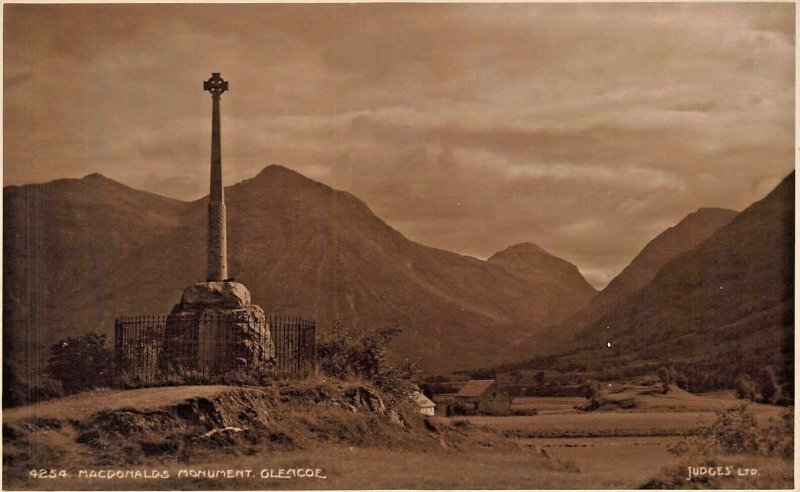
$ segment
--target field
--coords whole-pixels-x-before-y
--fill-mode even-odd
[[[182,387],[92,392],[4,412],[4,489],[397,489],[445,489],[638,488],[670,468],[685,474],[686,461],[669,453],[666,447],[715,419],[714,410],[737,403],[729,394],[697,396],[675,389],[666,395],[618,392],[621,398],[634,398],[638,406],[625,410],[580,412],[573,408],[586,400],[570,398],[528,398],[515,400],[514,407],[537,408],[538,416],[434,418],[400,427],[365,394],[350,399],[355,382],[274,388],[270,390],[217,386]],[[792,462],[760,456],[719,457],[727,464],[758,469],[759,475],[729,479],[725,487],[792,487]],[[752,405],[760,423],[780,414],[780,407]],[[30,469],[64,470],[64,475],[55,478],[31,477]],[[238,470],[241,476],[196,477],[198,473],[223,469]],[[282,476],[295,470],[314,470],[310,477]],[[110,479],[87,474],[104,470],[122,475]],[[132,472],[158,471],[158,478],[136,477]],[[170,448],[169,441],[182,443]]]
[[[666,447],[696,433],[700,427],[712,424],[717,417],[715,411],[732,407],[738,403],[731,391],[704,395],[695,395],[672,386],[666,395],[636,384],[617,385],[607,397],[614,401],[631,401],[634,408],[610,411],[582,412],[575,410],[587,401],[582,398],[556,397],[528,397],[515,399],[512,408],[519,409],[537,409],[538,415],[501,417],[480,416],[464,417],[470,423],[495,429],[520,444],[538,447],[557,460],[575,467],[584,480],[591,477],[592,483],[602,483],[609,487],[638,487],[666,468],[683,466],[684,461],[669,452]],[[775,458],[749,457],[747,461],[753,466],[762,466],[762,480],[787,486],[792,484],[792,463]],[[785,409],[770,405],[750,404],[759,424],[763,426],[778,418]],[[754,480],[743,478],[739,482],[726,485],[734,488],[760,485]],[[585,481],[577,486],[584,488],[596,488]],[[727,457],[728,462],[734,463],[742,457]]]

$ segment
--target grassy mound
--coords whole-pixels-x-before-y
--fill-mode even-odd
[[[321,381],[284,382],[268,387],[209,386],[148,388],[135,390],[89,392],[35,406],[7,410],[3,427],[4,451],[4,477],[8,483],[27,483],[27,473],[33,469],[67,468],[72,469],[96,466],[145,466],[167,463],[193,463],[233,457],[272,456],[276,453],[313,452],[325,447],[406,450],[431,449],[449,452],[472,449],[511,449],[514,445],[493,431],[463,423],[425,418],[411,408],[390,408],[376,387],[361,381]]]

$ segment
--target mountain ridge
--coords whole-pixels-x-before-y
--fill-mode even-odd
[[[626,302],[627,298],[652,281],[663,266],[679,255],[694,248],[732,220],[738,213],[733,210],[720,208],[702,207],[686,216],[676,224],[661,232],[648,242],[645,246],[617,276],[602,290],[583,307],[563,321],[556,330],[561,338],[578,334],[617,304]]]
[[[543,291],[547,292],[547,302],[554,304],[571,303],[571,309],[577,309],[591,300],[598,293],[581,274],[577,266],[553,255],[534,243],[526,242],[509,246],[488,258],[487,262],[499,265],[511,274],[535,285],[540,286]],[[565,312],[571,310],[564,305],[561,309]]]
[[[317,182],[283,166],[271,165],[247,180],[226,187],[230,275],[250,288],[254,301],[272,313],[315,317],[322,333],[335,321],[355,329],[370,330],[398,323],[403,330],[395,348],[433,371],[475,367],[523,356],[545,324],[563,316],[568,306],[549,306],[541,287],[512,275],[499,265],[415,243],[377,217],[365,203],[351,194]],[[169,199],[159,200],[94,173],[65,187],[5,189],[6,196],[14,196],[4,214],[9,227],[3,234],[17,239],[6,241],[5,258],[21,256],[4,274],[4,295],[16,301],[5,305],[10,312],[8,328],[19,333],[36,326],[45,341],[92,331],[110,333],[115,316],[166,313],[179,298],[183,288],[205,277],[206,196],[191,202]],[[43,274],[73,264],[72,272],[48,276]],[[85,208],[72,206],[71,200],[86,204]],[[24,207],[25,197],[37,206]]]
[[[627,298],[626,302],[616,304],[590,325],[575,340],[571,352],[576,360],[613,361],[620,367],[626,362],[647,360],[653,362],[670,360],[682,364],[696,386],[731,387],[741,372],[755,378],[764,367],[773,366],[788,394],[792,394],[794,335],[794,214],[795,175],[793,171],[765,197],[751,205],[695,247],[671,259],[646,286]]]

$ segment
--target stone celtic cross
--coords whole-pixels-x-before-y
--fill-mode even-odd
[[[208,208],[208,234],[207,281],[222,281],[228,279],[227,264],[226,212],[222,177],[220,130],[220,97],[222,93],[228,90],[228,82],[222,79],[219,73],[212,73],[212,77],[205,81],[203,86],[205,90],[210,92],[212,96],[212,129],[211,152],[210,193]]]
[[[206,81],[204,81],[204,90],[211,92],[213,97],[218,98],[224,92],[228,90],[228,82],[224,80],[220,77],[220,73],[212,73],[212,76]]]

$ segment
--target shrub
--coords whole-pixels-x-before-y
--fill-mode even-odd
[[[776,375],[772,367],[769,366],[762,369],[759,373],[757,381],[758,391],[761,396],[761,400],[765,403],[777,404],[782,398],[782,391],[777,379]]]
[[[697,436],[669,445],[668,450],[678,456],[694,453],[704,456],[716,456],[720,454],[759,454],[789,458],[793,457],[793,411],[787,410],[778,421],[770,417],[770,424],[764,428],[760,427],[754,415],[750,409],[748,403],[742,403],[734,407],[716,411],[717,417],[714,423],[702,429]]]
[[[662,387],[662,393],[665,394],[669,391],[669,385],[674,383],[677,375],[673,365],[668,362],[663,365],[660,369],[658,374]]]
[[[327,376],[345,379],[349,377],[359,377],[375,384],[388,398],[391,403],[398,404],[409,400],[408,396],[411,388],[406,380],[417,375],[419,371],[408,361],[398,365],[392,362],[386,345],[401,332],[398,327],[385,328],[366,334],[358,334],[351,331],[342,330],[341,324],[337,322],[329,334],[320,338],[316,346],[316,355],[320,370]]]
[[[742,404],[727,410],[717,411],[717,420],[703,432],[708,436],[711,446],[727,453],[737,453],[752,452],[757,450],[758,425],[755,417],[746,404]]]
[[[32,404],[40,401],[63,396],[64,392],[61,383],[51,378],[46,373],[42,374],[29,367],[11,360],[3,360],[3,407],[9,407]]]
[[[740,373],[735,382],[736,388],[737,398],[755,401],[756,399],[756,384],[746,373]]]
[[[583,388],[585,398],[588,400],[586,405],[579,408],[580,410],[591,411],[601,407],[605,402],[602,391],[602,387],[598,381],[588,381]]]
[[[64,339],[52,346],[45,373],[60,383],[65,393],[72,393],[87,389],[105,386],[110,384],[113,373],[113,360],[111,351],[108,346],[105,335],[90,333],[82,336]]]
[[[769,420],[769,425],[762,429],[759,433],[758,444],[759,450],[765,454],[769,455],[779,456],[790,460],[794,454],[794,416],[792,410],[782,412],[784,413],[776,420],[771,416]]]

